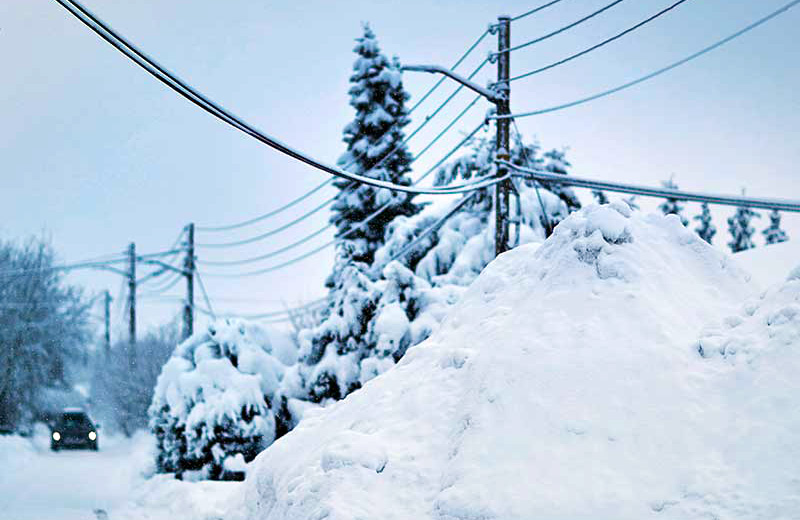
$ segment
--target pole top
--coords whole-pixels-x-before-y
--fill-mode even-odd
[[[498,16],[498,21],[504,22],[505,21],[510,21],[511,17],[511,16],[507,14],[503,14]]]

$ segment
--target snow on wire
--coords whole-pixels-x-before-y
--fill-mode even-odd
[[[500,164],[521,173],[516,176],[534,180],[551,182],[580,187],[598,189],[615,192],[646,196],[684,200],[742,207],[748,207],[793,212],[800,212],[800,201],[787,200],[783,199],[759,198],[740,196],[734,196],[682,191],[664,188],[654,188],[622,183],[604,181],[558,174],[522,167],[506,161],[496,161]]]
[[[176,92],[197,106],[262,143],[286,155],[326,173],[352,181],[394,191],[418,194],[441,195],[464,193],[491,186],[504,179],[499,178],[477,182],[472,185],[458,188],[440,187],[421,188],[404,186],[352,173],[322,162],[281,142],[274,138],[263,133],[198,92],[146,55],[135,46],[120,36],[86,9],[74,0],[55,0],[93,31],[142,68]]]

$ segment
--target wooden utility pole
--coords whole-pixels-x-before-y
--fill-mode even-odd
[[[184,310],[184,340],[193,334],[194,300],[194,283],[195,261],[194,233],[195,229],[194,222],[187,225],[187,249],[184,264],[184,275],[186,279],[186,300]]]
[[[135,243],[130,243],[129,248],[128,294],[129,314],[129,349],[128,354],[130,367],[134,367],[135,361],[136,329],[136,252]]]
[[[104,294],[104,341],[105,353],[107,360],[110,355],[111,344],[110,325],[110,312],[111,298],[110,294],[107,289]]]
[[[496,89],[500,97],[496,103],[498,116],[510,115],[510,51],[510,17],[505,15],[498,17],[497,32],[498,36],[497,73],[497,80]],[[495,252],[496,256],[509,249],[509,179],[495,184]],[[497,125],[496,146],[496,160],[510,161],[510,118],[499,118],[495,120]],[[508,173],[507,167],[498,163],[496,176],[501,177]]]

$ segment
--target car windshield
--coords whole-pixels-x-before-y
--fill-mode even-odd
[[[81,414],[65,414],[62,418],[60,426],[65,429],[77,429],[86,427],[90,425],[90,422],[86,416]]]

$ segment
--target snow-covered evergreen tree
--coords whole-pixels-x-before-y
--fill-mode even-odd
[[[733,253],[735,253],[749,249],[756,247],[752,240],[755,229],[750,225],[751,221],[754,217],[761,216],[748,207],[741,206],[736,209],[735,214],[727,219],[729,231],[731,239],[728,245]]]
[[[243,477],[235,468],[243,461],[249,461],[293,425],[287,417],[286,402],[280,391],[286,368],[274,355],[266,332],[259,327],[239,320],[222,320],[195,334],[179,345],[160,373],[149,412],[150,426],[157,443],[157,467],[160,472],[174,473],[181,479],[222,479]]]
[[[769,213],[770,222],[769,226],[762,231],[763,235],[764,235],[766,244],[773,244],[788,241],[788,236],[784,230],[780,228],[781,222],[781,214],[776,210],[774,210]]]
[[[688,226],[689,222],[687,218],[683,214],[684,207],[678,199],[668,198],[658,207],[664,215],[677,214],[684,226]],[[677,190],[678,186],[673,177],[669,178],[671,179],[662,182],[663,187],[669,189]]]
[[[705,241],[711,245],[712,240],[717,231],[716,228],[712,222],[712,218],[708,203],[704,202],[701,206],[702,210],[701,214],[693,217],[693,219],[698,221],[699,223],[695,230],[700,237]]]
[[[606,194],[601,190],[592,190],[591,193],[594,198],[598,204],[608,204],[609,200]]]
[[[410,98],[403,87],[398,59],[390,60],[381,52],[374,34],[368,25],[364,25],[363,36],[358,39],[354,50],[358,56],[354,64],[351,78],[350,103],[356,112],[355,119],[344,128],[344,141],[348,148],[339,160],[339,165],[354,173],[402,185],[410,185],[409,172],[410,155],[403,141],[403,129],[409,122],[405,102]],[[373,253],[382,242],[387,223],[399,215],[412,215],[420,210],[410,194],[382,189],[343,179],[337,179],[333,184],[341,191],[333,205],[331,221],[337,228],[337,235],[342,235],[382,206],[388,204],[381,216],[360,227],[346,239],[353,244],[348,249],[354,261],[371,263]]]
[[[331,302],[328,313],[318,326],[299,333],[300,361],[303,366],[303,384],[309,400],[319,403],[329,399],[341,399],[359,386],[358,364],[368,348],[366,332],[370,322],[373,318],[380,294],[369,274],[369,265],[352,261],[346,244],[339,248],[332,278],[333,284],[330,293]]]

